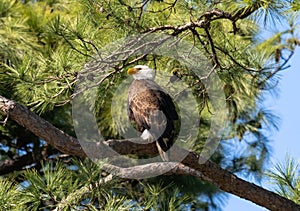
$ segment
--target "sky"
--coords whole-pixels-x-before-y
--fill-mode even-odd
[[[272,110],[280,119],[279,130],[274,132],[271,137],[272,142],[271,143],[273,150],[271,154],[271,161],[268,168],[269,170],[276,164],[284,162],[287,154],[288,154],[298,162],[300,158],[300,126],[299,122],[300,118],[300,111],[299,113],[300,104],[300,48],[297,48],[295,53],[290,63],[291,67],[283,71],[280,76],[278,87],[279,88],[278,95],[269,96],[264,103],[267,106],[268,110]],[[230,198],[227,206],[222,210],[227,211],[237,211],[242,209],[244,211],[262,211],[266,209],[238,197],[230,194]],[[263,187],[270,187],[266,180],[262,184]]]

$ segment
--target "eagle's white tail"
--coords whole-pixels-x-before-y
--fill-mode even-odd
[[[167,152],[163,151],[158,142],[156,142],[156,143],[158,150],[159,153],[163,161],[168,162],[169,160],[169,149]]]

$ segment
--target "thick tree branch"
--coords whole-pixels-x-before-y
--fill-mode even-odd
[[[68,135],[40,117],[34,113],[24,106],[0,96],[0,111],[5,112],[11,119],[15,121],[20,125],[28,129],[33,133],[54,147],[63,152],[68,154],[75,155],[82,157],[85,157],[85,153],[84,153],[78,140]]]
[[[137,177],[156,172],[161,172],[171,165],[171,171],[167,172],[170,174],[188,174],[212,183],[224,191],[234,194],[242,198],[246,199],[271,210],[300,210],[300,206],[289,200],[265,189],[241,179],[210,161],[201,162],[201,157],[196,153],[187,151],[178,147],[174,147],[174,151],[171,155],[171,160],[178,158],[178,155],[187,155],[180,163],[167,162],[157,163],[152,163],[144,165],[127,168],[118,168],[116,172],[118,176],[125,177],[129,175]],[[78,140],[66,134],[29,110],[25,107],[15,102],[0,96],[0,111],[4,112],[13,120],[25,127],[44,140],[62,152],[77,156],[84,157],[86,156]],[[135,143],[130,140],[110,140],[104,143],[91,143],[83,144],[83,147],[90,150],[93,149],[95,153],[95,157],[102,158],[109,157],[117,153],[122,154],[147,154],[152,155],[158,153],[154,143],[148,145]]]

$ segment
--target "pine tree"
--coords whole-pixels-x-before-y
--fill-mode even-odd
[[[127,95],[120,86],[127,79],[126,69],[136,64],[146,64],[160,71],[158,79],[166,87],[179,99],[185,99],[181,112],[187,120],[199,115],[200,125],[185,124],[183,128],[192,130],[193,138],[187,134],[179,135],[183,146],[199,154],[205,149],[212,125],[227,123],[221,138],[210,160],[228,171],[253,176],[257,179],[262,177],[270,151],[269,142],[264,129],[276,129],[277,117],[265,108],[260,105],[265,94],[276,89],[277,75],[279,71],[286,69],[296,47],[300,45],[296,13],[299,9],[299,2],[273,0],[245,1],[230,1],[136,0],[132,1],[122,0],[105,1],[101,0],[64,1],[60,0],[30,1],[17,1],[1,0],[0,5],[0,95],[24,105],[44,119],[70,136],[79,139],[74,118],[74,104],[94,110],[97,126],[104,140],[122,139],[131,126],[125,123],[127,117],[124,109]],[[226,194],[213,184],[190,175],[165,175],[144,179],[123,179],[111,174],[108,169],[106,160],[101,160],[99,164],[83,159],[81,155],[74,153],[65,154],[54,141],[50,142],[27,127],[20,126],[4,112],[1,116],[4,121],[0,128],[0,165],[2,196],[0,202],[1,209],[30,210],[68,210],[72,209],[93,210],[183,210],[220,209],[226,200]],[[214,114],[219,112],[205,86],[207,80],[211,79],[215,75],[220,83],[215,86],[224,96],[224,108],[228,117],[214,119]],[[157,54],[160,45],[152,44],[153,38],[161,39],[166,37],[166,43],[179,46],[182,51],[165,54]],[[196,74],[199,64],[195,65],[193,60],[179,60],[188,55],[198,58],[197,51],[202,53],[208,68],[201,70],[202,78]],[[263,35],[262,29],[281,24],[274,34]],[[177,92],[177,84],[184,84],[190,92]],[[290,184],[273,174],[271,176],[280,180],[282,191],[286,190],[283,184]],[[296,197],[280,192],[285,197],[299,203]],[[88,122],[89,117],[82,113],[80,117],[83,122]],[[193,110],[194,102],[188,98],[191,94],[198,104]],[[80,129],[93,130],[88,123]],[[83,97],[78,101],[73,100],[83,92]],[[114,105],[114,96],[122,103]],[[150,155],[131,155],[145,158]],[[288,173],[293,171],[294,167],[290,166]],[[143,50],[136,50],[144,44]],[[174,55],[173,59],[165,55]],[[91,91],[85,92],[87,86]],[[43,131],[46,137],[48,131]]]

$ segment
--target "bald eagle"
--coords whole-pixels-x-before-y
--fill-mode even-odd
[[[130,121],[135,123],[137,129],[141,134],[141,139],[155,141],[160,155],[163,161],[169,161],[168,151],[173,144],[175,133],[175,123],[179,118],[172,99],[158,84],[154,82],[155,74],[155,70],[152,69],[145,65],[138,65],[127,70],[127,73],[133,76],[134,79],[129,88],[128,95],[128,114]]]

